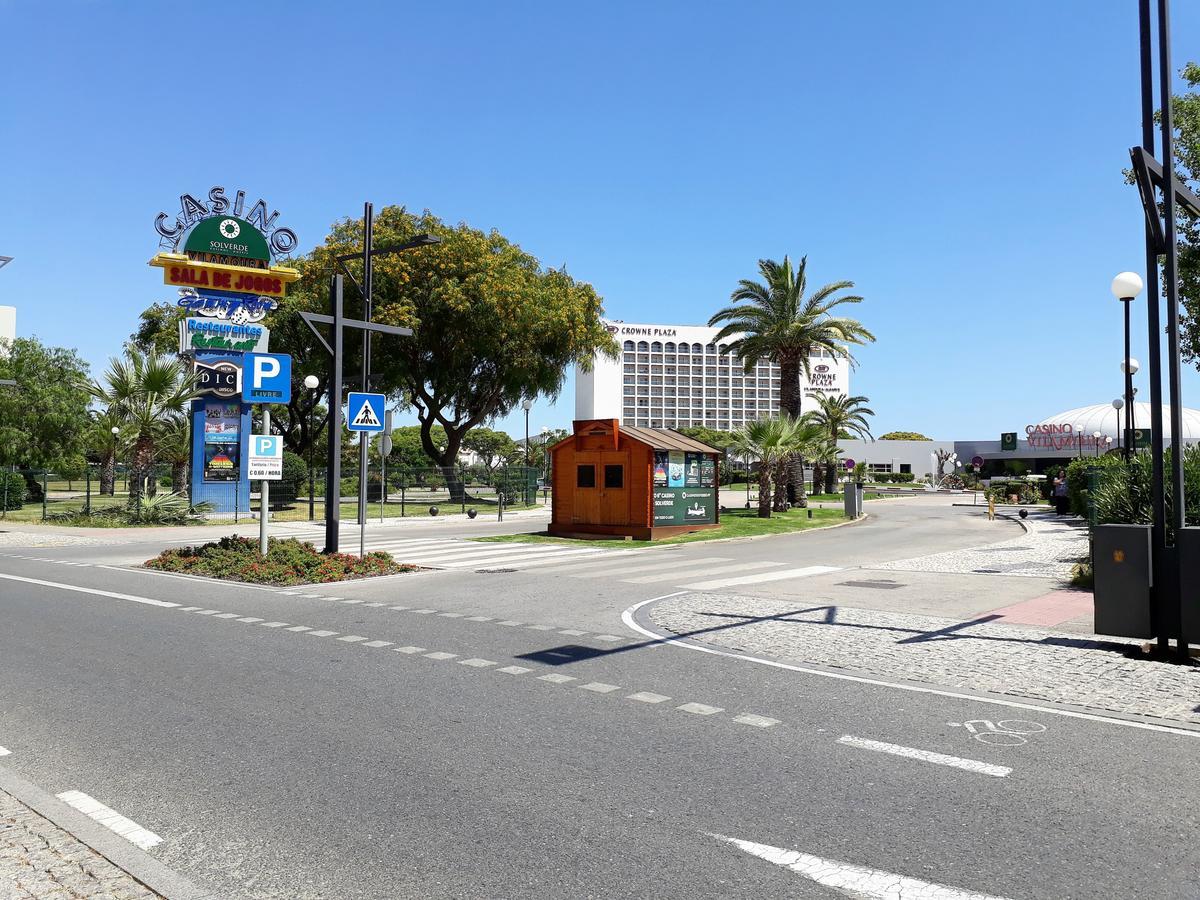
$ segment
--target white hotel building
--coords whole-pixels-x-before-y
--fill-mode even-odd
[[[718,327],[685,325],[647,325],[605,320],[605,324],[622,349],[616,360],[597,354],[591,372],[575,367],[576,396],[575,419],[618,418],[623,425],[657,428],[700,426],[731,431],[752,420],[779,414],[781,388],[779,366],[762,360],[747,374],[740,359],[727,353],[727,342],[715,343]],[[823,354],[811,358],[811,378],[802,381],[802,411],[807,411],[816,405],[810,393],[848,393],[849,362]]]

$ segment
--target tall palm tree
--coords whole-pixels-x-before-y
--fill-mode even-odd
[[[843,434],[849,434],[867,440],[873,440],[866,417],[874,415],[873,411],[864,404],[870,401],[864,396],[852,396],[841,394],[810,394],[817,401],[817,409],[809,414],[814,422],[821,426],[827,438],[836,449],[836,440]],[[836,467],[827,463],[825,467],[825,493],[833,493]]]
[[[157,456],[163,462],[171,465],[171,491],[187,497],[190,493],[189,489],[191,454],[191,436],[186,415],[173,421],[169,428],[163,433],[157,448]]]
[[[759,485],[758,514],[759,518],[770,518],[772,509],[772,495],[771,482],[773,473],[795,453],[799,451],[812,440],[816,432],[809,423],[786,416],[762,419],[748,423],[733,434],[732,449],[759,462],[758,481]]]
[[[100,460],[99,483],[99,494],[113,496],[115,492],[115,467],[117,458],[121,451],[122,445],[118,419],[113,413],[107,410],[91,412],[91,422],[88,434],[88,449],[98,455]],[[118,433],[112,432],[114,427],[118,428]]]
[[[758,263],[763,281],[741,280],[731,296],[734,305],[719,310],[709,320],[709,326],[723,325],[714,341],[718,342],[736,336],[727,349],[742,359],[747,373],[762,359],[769,359],[779,365],[781,378],[780,411],[797,420],[801,414],[800,376],[811,377],[810,360],[815,351],[825,351],[832,357],[855,362],[850,347],[875,341],[874,335],[856,319],[835,315],[834,310],[844,304],[856,304],[862,301],[862,296],[838,293],[854,287],[852,281],[838,281],[824,285],[806,296],[806,257],[802,257],[799,267],[794,269],[789,257],[785,255],[782,263],[766,258]],[[795,486],[803,485],[803,459],[796,458],[791,461],[789,482]]]
[[[172,356],[163,356],[153,349],[146,353],[130,348],[123,359],[112,358],[101,382],[94,382],[86,386],[93,397],[105,404],[121,430],[121,437],[131,448],[129,491],[129,505],[136,507],[143,493],[145,482],[151,472],[160,443],[179,421],[186,419],[189,402],[196,396],[194,379],[181,361]]]

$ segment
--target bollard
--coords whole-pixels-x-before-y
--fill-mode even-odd
[[[46,518],[47,512],[48,492],[47,471],[43,469],[42,488],[43,495],[42,500],[42,516],[43,522]]]
[[[89,516],[91,515],[91,489],[90,466],[85,466],[86,491],[85,514]]]

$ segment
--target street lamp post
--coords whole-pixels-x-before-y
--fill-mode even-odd
[[[533,402],[531,398],[527,398],[522,401],[522,407],[524,411],[525,425],[524,455],[525,459],[525,470],[522,474],[522,478],[525,486],[523,492],[526,507],[530,502],[529,492],[528,490],[529,482],[530,456],[529,425],[529,417]]]
[[[1120,272],[1111,282],[1111,292],[1122,303],[1124,326],[1124,351],[1122,367],[1125,376],[1124,391],[1124,404],[1126,411],[1126,431],[1131,432],[1133,428],[1131,420],[1133,414],[1132,397],[1132,377],[1135,370],[1131,370],[1131,304],[1144,288],[1143,279],[1135,272]],[[1126,462],[1129,458],[1128,438],[1126,444]]]
[[[1122,445],[1121,439],[1122,423],[1121,411],[1125,406],[1125,401],[1121,398],[1117,398],[1110,402],[1116,414],[1116,419],[1118,439],[1117,442],[1119,449]],[[1127,446],[1124,454],[1126,463],[1130,460]]]
[[[1097,458],[1099,456],[1100,440],[1103,434],[1099,431],[1095,431],[1092,436],[1094,440],[1095,444],[1094,448],[1095,452],[1094,454]]]
[[[309,421],[308,434],[309,505],[309,518],[312,522],[315,517],[315,471],[313,465],[313,451],[316,437],[313,426],[316,391],[319,385],[318,376],[310,374],[304,378],[304,386],[309,390],[309,402],[308,417]]]

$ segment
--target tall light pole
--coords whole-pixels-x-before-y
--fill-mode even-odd
[[[1136,273],[1125,271],[1115,276],[1111,284],[1111,292],[1122,303],[1124,326],[1124,351],[1122,367],[1125,375],[1124,394],[1124,405],[1126,409],[1126,431],[1131,433],[1133,426],[1130,420],[1133,414],[1132,397],[1132,372],[1128,363],[1131,359],[1131,303],[1142,292],[1144,285],[1142,278]],[[1128,447],[1126,447],[1126,462],[1129,458]]]
[[[1092,434],[1095,444],[1095,452],[1094,454],[1097,458],[1100,454],[1099,452],[1100,444],[1100,440],[1103,435],[1101,431],[1096,431]]]
[[[319,385],[319,379],[316,375],[310,374],[304,378],[304,385],[309,392],[308,417],[309,421],[308,434],[309,506],[309,518],[311,522],[315,517],[314,497],[315,493],[315,473],[313,465],[313,450],[316,438],[313,426],[316,391]]]
[[[1125,405],[1125,400],[1121,398],[1117,398],[1110,402],[1116,414],[1116,419],[1118,439],[1118,448],[1121,448],[1121,442],[1122,420],[1121,412]],[[1128,448],[1126,446],[1124,456],[1127,463],[1129,460]]]
[[[529,416],[532,405],[532,400],[527,398],[522,402],[525,418],[525,465],[528,469],[531,463],[529,434]]]

